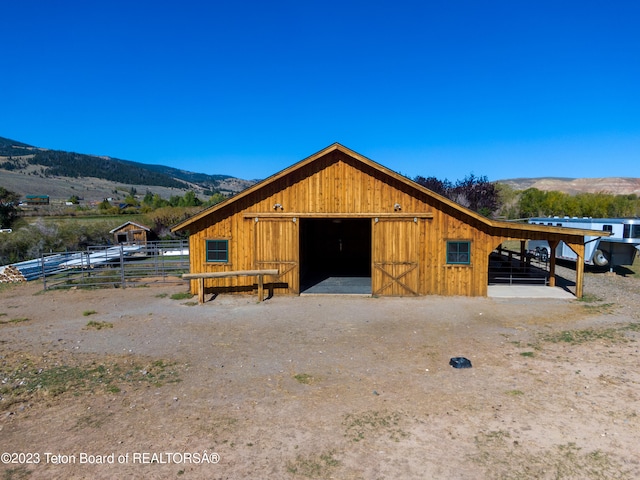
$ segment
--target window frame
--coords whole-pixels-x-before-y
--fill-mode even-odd
[[[640,238],[640,225],[636,223],[633,224],[625,223],[623,225],[623,238],[637,239]]]
[[[207,264],[214,263],[214,264],[229,263],[229,239],[223,238],[212,238],[210,239],[205,239],[205,261]],[[210,253],[213,254],[213,253],[220,254],[221,251],[225,253],[225,259],[214,259],[210,258]],[[215,249],[210,249],[209,245],[215,242],[219,244],[224,244],[224,249],[217,248]]]
[[[471,265],[471,240],[447,240],[446,247],[446,265],[456,265],[460,266]],[[458,256],[462,253],[467,253],[467,261],[450,261],[450,255],[456,255]],[[462,252],[459,250],[459,246],[463,244],[467,247],[467,252]],[[458,247],[454,253],[450,248],[455,245]]]

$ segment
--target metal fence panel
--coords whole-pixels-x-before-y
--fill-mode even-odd
[[[76,286],[89,287],[128,287],[153,281],[182,283],[181,274],[189,272],[189,252],[187,239],[177,241],[160,241],[137,245],[97,246],[88,247],[86,251],[43,254],[39,263],[39,275],[43,280],[44,289],[67,288]]]

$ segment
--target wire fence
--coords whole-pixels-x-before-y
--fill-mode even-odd
[[[82,287],[125,287],[149,283],[149,281],[182,283],[181,274],[189,272],[189,253],[187,239],[177,241],[169,241],[149,242],[137,245],[97,246],[90,247],[83,251],[43,254],[36,265],[30,271],[24,272],[25,276],[42,278],[44,290],[59,288]]]

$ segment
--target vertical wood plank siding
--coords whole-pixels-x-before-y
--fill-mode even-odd
[[[420,259],[420,226],[426,220],[398,219],[379,219],[374,221],[372,229],[372,254],[373,258],[372,279],[372,291],[373,295],[396,296],[419,295]]]
[[[401,204],[401,212],[433,214],[433,218],[391,220],[386,218],[375,223],[372,214],[372,290],[381,295],[421,295],[430,294],[480,296],[487,294],[488,253],[500,242],[483,230],[484,225],[475,225],[461,212],[377,169],[358,161],[341,151],[335,150],[252,193],[198,220],[191,227],[190,246],[191,272],[206,272],[245,270],[259,268],[276,268],[286,272],[276,280],[281,291],[293,294],[299,293],[299,225],[290,218],[274,219],[259,218],[258,223],[252,215],[281,213],[312,214],[316,215],[376,213],[388,216],[394,214],[394,204]],[[463,240],[471,242],[471,265],[446,265],[446,240]],[[206,239],[226,239],[229,243],[229,263],[206,263]],[[253,279],[244,277],[207,280],[206,285],[240,290],[252,288]],[[277,203],[283,208],[273,209]],[[193,282],[192,291],[197,287]]]
[[[118,234],[127,234],[127,241],[136,243],[141,244],[146,244],[147,240],[147,231],[140,228],[140,226],[132,224],[129,224],[124,226],[120,229],[114,232],[114,235],[117,243]]]

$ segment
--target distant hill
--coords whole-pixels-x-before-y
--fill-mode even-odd
[[[167,198],[171,195],[177,195],[191,189],[201,196],[207,197],[214,193],[233,194],[246,188],[256,182],[239,179],[225,175],[211,175],[186,171],[160,165],[149,165],[127,160],[55,150],[32,146],[18,141],[0,137],[0,183],[6,188],[22,195],[33,194],[44,194],[54,198],[65,199],[73,195],[77,195],[88,200],[101,200],[126,187],[135,189],[143,194],[148,190]]]
[[[100,201],[108,197],[123,198],[132,187],[143,196],[147,190],[167,198],[173,195],[182,195],[188,190],[193,190],[203,199],[217,192],[228,195],[237,193],[253,185],[256,181],[240,179],[226,175],[208,175],[160,165],[149,165],[128,160],[47,149],[0,137],[0,185],[23,196],[30,194],[49,195],[52,200],[63,201],[75,195],[86,201]],[[555,190],[571,194],[582,193],[640,194],[640,179],[619,177],[601,178],[563,178],[546,177],[542,178],[522,178],[499,180],[498,183],[506,184],[517,190],[535,188],[545,191]]]
[[[525,190],[529,188],[535,188],[542,191],[559,191],[573,195],[579,193],[605,193],[619,195],[626,195],[633,194],[640,195],[640,178],[618,177],[594,178],[563,178],[546,177],[542,178],[522,178],[499,180],[498,183],[506,184],[517,190]]]

